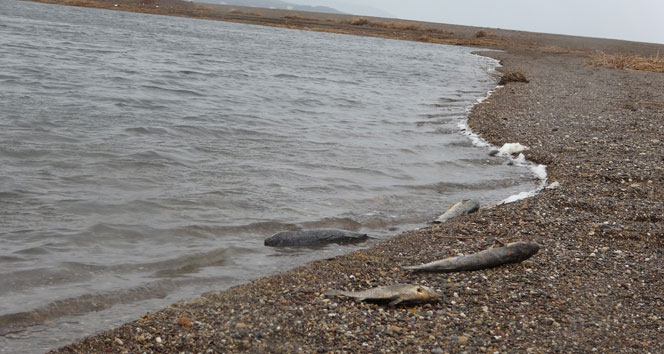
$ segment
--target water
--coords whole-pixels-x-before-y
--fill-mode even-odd
[[[262,246],[263,239],[277,231],[295,228],[333,227],[364,231],[383,238],[426,223],[459,199],[474,197],[488,204],[534,186],[530,172],[491,157],[459,132],[458,125],[474,102],[496,84],[487,74],[497,65],[491,60],[469,54],[471,49],[401,41],[277,29],[256,26],[7,1],[0,3],[0,313],[0,350],[7,352],[38,352],[128,321],[175,301],[233,285],[319,259],[370,246],[330,246],[315,250],[275,250]]]

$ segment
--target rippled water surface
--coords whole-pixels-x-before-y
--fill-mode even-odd
[[[17,2],[0,1],[0,313],[0,350],[10,353],[42,351],[141,316],[177,300],[220,289],[311,261],[368,246],[331,246],[314,250],[277,250],[263,247],[263,239],[281,229],[331,227],[365,231],[382,238],[426,223],[459,199],[475,197],[488,204],[533,186],[529,172],[487,155],[458,130],[470,106],[496,84],[489,74],[496,62],[470,54],[470,49],[391,40],[296,31],[246,25]]]

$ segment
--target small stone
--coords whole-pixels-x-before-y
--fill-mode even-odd
[[[119,338],[115,338],[114,343],[120,346],[124,345],[123,341]]]
[[[467,343],[469,338],[466,336],[459,336],[458,338],[458,342],[461,344],[463,344]]]
[[[186,327],[192,327],[193,325],[192,321],[187,318],[188,317],[183,316],[179,318],[177,323],[181,326]]]
[[[403,330],[401,327],[393,325],[392,324],[389,328],[389,330],[395,332],[399,332]]]
[[[155,339],[156,343],[161,344],[162,342],[162,338],[160,337],[156,337]]]
[[[547,189],[551,190],[556,189],[560,187],[560,183],[556,181],[552,183],[547,186],[546,189]]]

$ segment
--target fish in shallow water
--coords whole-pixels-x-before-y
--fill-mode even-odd
[[[337,229],[312,229],[306,230],[285,231],[277,233],[273,235],[264,241],[264,246],[279,247],[308,246],[312,246],[333,243],[346,244],[362,242],[372,237],[366,234]]]
[[[416,266],[403,267],[407,270],[426,272],[444,272],[467,271],[477,270],[495,267],[505,264],[516,263],[526,260],[539,251],[539,245],[534,243],[522,242],[515,242],[499,248],[492,248],[468,255],[453,257]]]
[[[395,285],[382,286],[362,291],[355,292],[339,290],[332,290],[326,293],[327,296],[343,296],[355,298],[358,301],[370,300],[377,301],[389,301],[391,307],[403,302],[414,303],[435,302],[440,300],[440,295],[430,288],[424,286],[407,284],[393,284]]]
[[[433,223],[442,223],[447,221],[458,216],[475,212],[480,209],[480,203],[476,200],[462,200],[451,207],[443,214],[438,217]]]

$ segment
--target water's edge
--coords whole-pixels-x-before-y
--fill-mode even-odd
[[[499,155],[509,160],[511,164],[518,166],[523,166],[528,168],[539,182],[537,187],[531,190],[523,191],[515,195],[511,195],[505,198],[496,205],[507,204],[535,196],[548,186],[548,179],[546,170],[547,166],[542,164],[538,164],[525,158],[524,154],[520,153],[518,155],[514,154],[503,154]],[[484,139],[477,133],[473,131],[469,124],[468,119],[469,115],[476,106],[481,104],[492,96],[495,91],[505,87],[497,84],[496,87],[488,91],[484,97],[478,98],[476,102],[467,110],[466,119],[459,123],[459,128],[464,135],[468,136],[471,140],[474,146],[487,149],[490,151],[500,151],[502,147],[495,146]],[[489,73],[490,75],[498,72],[497,69],[501,67],[500,61],[489,56],[482,55],[482,52],[474,52],[473,55],[495,60],[495,65]],[[517,142],[504,142],[503,148],[507,144],[520,144]]]

